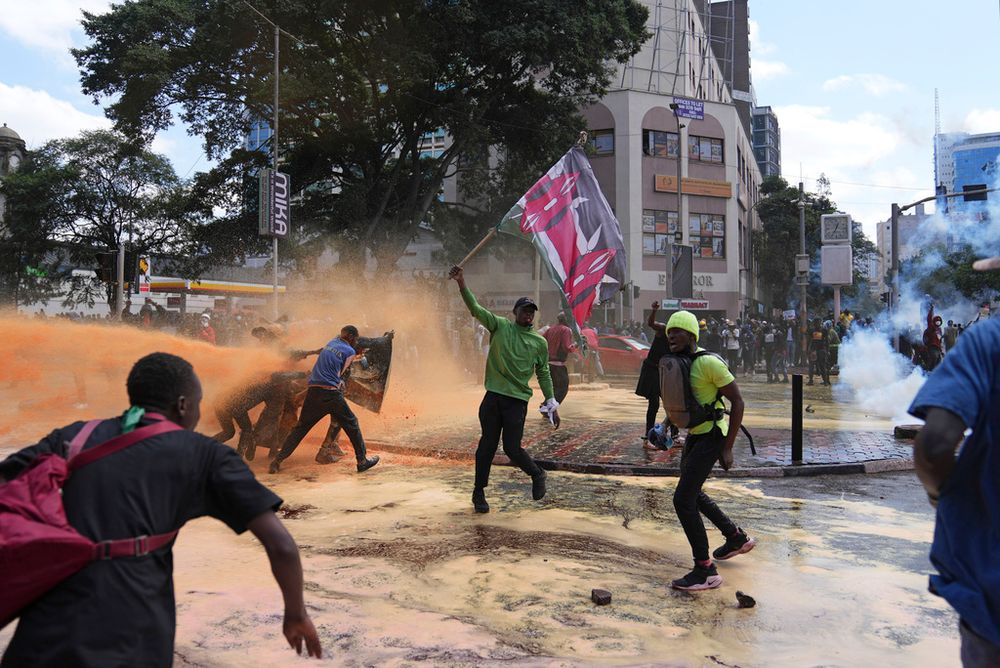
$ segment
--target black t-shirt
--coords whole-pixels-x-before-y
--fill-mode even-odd
[[[97,541],[166,533],[181,528],[187,521],[204,515],[219,519],[240,534],[252,518],[279,507],[283,501],[260,483],[234,450],[205,436],[186,430],[157,435],[77,470],[64,485],[63,499],[69,523],[85,536]],[[172,666],[175,622],[171,545],[145,556],[92,562],[24,610],[14,635],[2,658],[2,666]],[[53,452],[65,456],[68,442],[85,424],[80,422],[51,432],[41,443],[17,452],[0,463],[0,476],[12,479],[39,454]],[[89,437],[86,450],[120,434],[119,419],[104,420]]]

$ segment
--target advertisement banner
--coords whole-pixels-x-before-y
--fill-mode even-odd
[[[258,192],[259,211],[258,228],[259,235],[283,238],[287,237],[290,231],[290,202],[291,188],[289,175],[269,169],[263,169],[259,175]]]

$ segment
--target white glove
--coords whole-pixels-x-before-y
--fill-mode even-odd
[[[539,410],[543,416],[547,417],[552,425],[556,424],[555,418],[556,412],[559,406],[559,402],[553,398],[550,398],[543,403],[539,408]]]
[[[540,412],[546,415],[552,412],[557,410],[560,405],[558,401],[553,398],[549,398],[539,407]]]

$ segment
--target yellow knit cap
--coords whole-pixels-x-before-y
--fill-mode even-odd
[[[667,329],[678,328],[687,331],[692,334],[697,342],[699,335],[699,324],[695,315],[688,311],[682,310],[674,313],[669,319],[667,325]]]

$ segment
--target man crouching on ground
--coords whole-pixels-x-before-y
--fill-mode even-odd
[[[472,502],[476,513],[487,513],[490,509],[485,497],[492,462],[502,435],[504,453],[532,479],[532,496],[535,501],[544,498],[546,474],[532,459],[521,445],[528,404],[533,392],[528,383],[533,373],[537,376],[545,401],[541,410],[551,417],[554,426],[559,426],[558,403],[553,396],[553,387],[548,364],[548,345],[544,337],[531,330],[537,307],[528,297],[519,298],[514,307],[515,322],[498,317],[479,305],[465,283],[463,269],[455,265],[449,272],[449,277],[456,280],[463,300],[471,313],[491,333],[485,373],[485,395],[479,409],[481,436],[476,453],[475,480]]]

